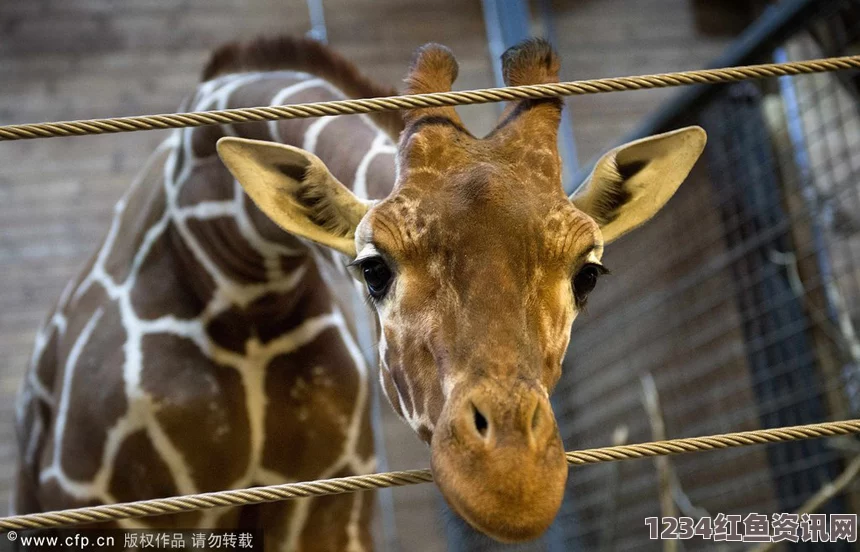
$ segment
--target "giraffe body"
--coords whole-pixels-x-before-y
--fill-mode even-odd
[[[15,514],[373,472],[375,464],[369,414],[370,376],[358,328],[371,328],[341,257],[281,231],[251,202],[215,154],[215,142],[224,135],[281,141],[312,151],[339,169],[341,179],[361,196],[384,195],[394,180],[394,149],[388,136],[365,116],[175,130],[153,155],[141,176],[117,205],[107,237],[78,279],[69,284],[48,321],[39,332],[31,366],[19,397],[17,422],[21,456],[14,508]],[[123,523],[131,527],[257,527],[265,529],[267,550],[370,550],[369,525],[373,494],[357,494],[186,514]],[[308,73],[275,71],[225,74],[201,84],[183,108],[197,110],[342,99],[344,95],[332,82]]]

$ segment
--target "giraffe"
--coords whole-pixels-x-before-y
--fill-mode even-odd
[[[36,339],[32,361],[17,399],[17,428],[20,456],[12,513],[26,513],[235,488],[300,481],[374,472],[375,463],[368,402],[370,387],[367,337],[360,328],[371,326],[345,265],[336,255],[309,245],[278,228],[251,202],[220,161],[214,148],[219,137],[233,136],[286,142],[316,153],[360,197],[382,197],[393,185],[395,149],[391,141],[403,126],[399,113],[368,116],[208,127],[173,131],[151,156],[136,182],[117,204],[106,237],[78,278],[69,283]],[[311,39],[273,38],[222,47],[213,54],[200,84],[181,109],[202,110],[395,94],[395,90],[371,82],[340,56]],[[359,494],[123,522],[123,528],[263,528],[266,550],[369,550],[372,495]],[[344,136],[354,143],[345,149]]]
[[[453,107],[430,107],[406,111],[397,146],[395,187],[381,200],[369,201],[354,194],[317,156],[294,146],[237,137],[222,137],[216,145],[221,159],[261,210],[286,231],[345,255],[377,319],[380,386],[394,409],[430,448],[433,477],[451,508],[474,528],[503,543],[535,539],[549,527],[561,505],[568,467],[549,397],[559,378],[572,324],[606,269],[601,262],[604,246],[644,223],[663,207],[686,178],[705,147],[706,133],[699,127],[688,127],[624,144],[605,154],[579,192],[569,198],[563,191],[557,139],[562,103],[557,99],[511,101],[494,129],[482,139],[471,135]],[[529,39],[506,51],[501,59],[505,83],[510,86],[558,82],[560,60],[546,40]],[[459,67],[450,49],[430,43],[417,51],[405,81],[407,94],[450,91]]]
[[[615,147],[601,159],[582,191],[569,199],[562,191],[556,141],[561,105],[559,100],[523,100],[509,105],[496,128],[483,139],[470,134],[453,108],[424,108],[404,113],[190,129],[175,132],[156,153],[140,180],[119,204],[108,237],[81,277],[70,285],[37,340],[33,363],[19,398],[18,421],[21,455],[17,507],[22,512],[372,471],[373,455],[367,411],[368,367],[357,344],[360,324],[376,325],[380,386],[393,408],[430,448],[434,478],[453,509],[475,528],[502,542],[534,539],[549,526],[560,504],[568,469],[548,397],[557,382],[572,323],[603,272],[603,247],[653,217],[681,185],[705,146],[705,132],[694,126]],[[281,40],[226,47],[215,55],[188,107],[197,110],[387,94],[328,49],[302,41]],[[370,499],[359,494],[143,521],[168,526],[263,526],[268,549],[369,549]],[[559,60],[546,42],[532,39],[504,53],[505,82],[512,85],[558,81]],[[418,50],[405,80],[409,94],[450,90],[458,70],[451,51],[432,43]],[[353,306],[356,287],[367,300],[367,310]]]

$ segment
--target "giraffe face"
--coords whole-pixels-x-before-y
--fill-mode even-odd
[[[504,389],[522,388],[547,409],[546,398],[558,380],[572,322],[605,269],[601,263],[603,240],[598,224],[570,202],[557,183],[557,194],[541,193],[515,173],[481,166],[476,170],[437,174],[438,183],[426,189],[407,182],[394,194],[368,211],[356,231],[356,257],[351,266],[379,317],[382,385],[393,406],[429,445],[451,396],[489,379],[500,383]],[[476,405],[473,417],[488,417]]]
[[[430,446],[434,478],[452,508],[477,529],[498,540],[510,542],[532,539],[546,531],[560,507],[568,469],[549,397],[559,377],[571,326],[604,269],[601,263],[604,245],[646,221],[665,204],[688,174],[704,148],[705,134],[696,126],[626,144],[605,154],[578,195],[566,197],[561,186],[557,136],[561,105],[557,100],[518,101],[508,107],[495,130],[482,140],[470,135],[452,108],[427,108],[406,112],[398,149],[398,172],[395,190],[375,206],[356,198],[311,154],[289,146],[231,138],[221,139],[218,153],[258,206],[284,229],[347,254],[354,276],[362,283],[380,324],[380,382],[393,407]],[[528,41],[504,54],[503,67],[508,85],[533,84],[558,81],[558,60],[545,41]],[[419,50],[407,79],[407,93],[448,91],[458,71],[452,54],[442,46],[429,45]]]
[[[558,380],[573,321],[601,273],[602,238],[597,222],[572,205],[557,182],[557,194],[536,192],[532,182],[510,170],[498,170],[479,165],[463,172],[440,173],[435,188],[416,190],[406,171],[404,184],[396,194],[371,209],[357,229],[355,273],[364,283],[380,322],[380,375],[382,387],[393,407],[431,447],[434,476],[453,507],[475,527],[503,541],[518,541],[539,535],[555,517],[568,471],[561,442],[548,397]]]

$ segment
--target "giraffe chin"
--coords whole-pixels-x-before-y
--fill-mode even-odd
[[[478,436],[459,415],[454,421],[438,425],[431,442],[431,465],[435,480],[446,500],[453,510],[475,529],[498,541],[506,543],[524,542],[538,538],[548,529],[558,513],[563,497],[568,471],[568,467],[554,418],[545,421],[546,425],[540,439],[488,434],[489,438]],[[447,417],[443,410],[441,422]]]

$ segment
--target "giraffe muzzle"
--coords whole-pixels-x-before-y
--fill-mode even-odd
[[[558,429],[546,395],[539,387],[515,382],[509,385],[485,382],[465,390],[453,390],[442,413],[431,443],[432,463],[435,478],[444,496],[454,510],[476,529],[497,540],[504,542],[521,542],[539,537],[553,521],[561,504],[568,470]]]

